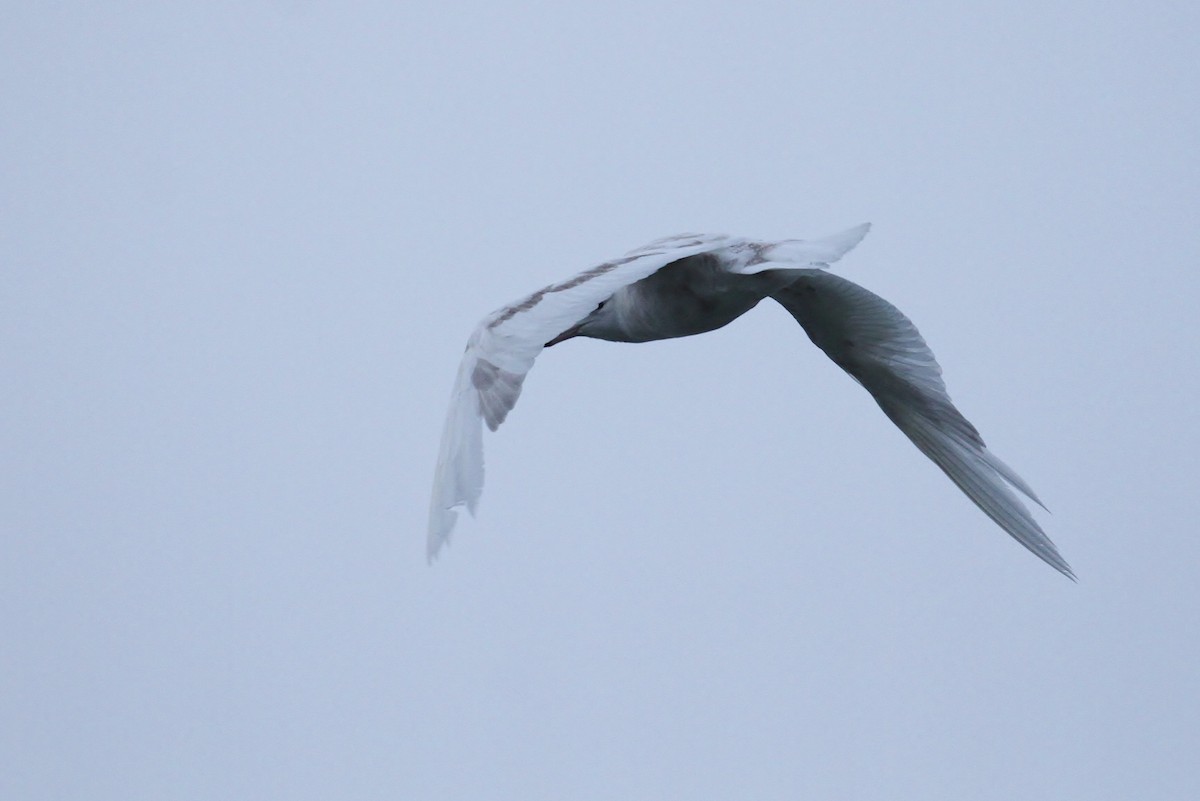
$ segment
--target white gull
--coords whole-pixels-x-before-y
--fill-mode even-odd
[[[450,537],[460,506],[474,514],[483,486],[482,424],[495,431],[516,403],[526,375],[543,348],[580,336],[619,342],[643,342],[698,334],[723,327],[770,296],[797,320],[814,344],[868,391],[892,422],[968,496],[982,511],[1022,545],[1071,579],[1073,571],[1012,489],[1042,504],[1022,478],[988,450],[976,429],[952,404],[933,354],[911,321],[890,303],[854,283],[823,271],[861,241],[871,226],[864,224],[823,239],[764,242],[729,236],[686,234],[662,239],[538,291],[485,317],[469,338],[454,387],[442,439],[432,494],[427,549],[431,561]]]

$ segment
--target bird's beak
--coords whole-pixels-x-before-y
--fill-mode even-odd
[[[580,329],[580,325],[575,325],[565,331],[546,343],[545,347],[549,347],[571,338],[578,336]]]

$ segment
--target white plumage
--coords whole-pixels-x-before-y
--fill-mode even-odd
[[[951,403],[935,358],[914,325],[894,306],[858,285],[823,271],[863,239],[870,227],[865,224],[823,239],[764,242],[722,235],[683,235],[662,239],[542,289],[485,317],[469,338],[454,387],[435,474],[428,537],[428,554],[431,560],[451,535],[459,506],[474,512],[483,487],[482,425],[496,430],[517,401],[526,375],[543,348],[576,336],[627,342],[641,342],[696,334],[722,327],[769,296],[785,307],[819,348],[866,389],[896,426],[993,520],[1020,543],[1069,578],[1073,572],[1012,489],[1041,504],[1031,489],[986,447],[978,432]]]

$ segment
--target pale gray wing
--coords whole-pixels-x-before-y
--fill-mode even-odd
[[[913,323],[893,305],[852,282],[832,274],[812,270],[772,296],[792,314],[809,336],[833,361],[867,389],[894,424],[960,488],[986,514],[1026,548],[1071,579],[1075,577],[1067,563],[1008,484],[1041,505],[1035,494],[1017,474],[989,451],[975,428],[954,406],[946,390],[938,363]]]
[[[495,431],[518,400],[525,377],[547,342],[581,321],[619,289],[647,277],[671,262],[724,247],[735,240],[723,235],[688,235],[660,240],[563,281],[548,286],[490,314],[473,331],[461,361],[443,431],[431,501],[427,546],[430,560],[450,537],[457,517],[456,507],[464,506],[473,514],[482,491],[484,474],[482,424]]]

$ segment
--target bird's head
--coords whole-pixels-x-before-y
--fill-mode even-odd
[[[552,346],[568,339],[579,336],[602,339],[614,339],[619,330],[619,325],[614,302],[609,298],[601,302],[587,317],[546,343],[546,347]]]

